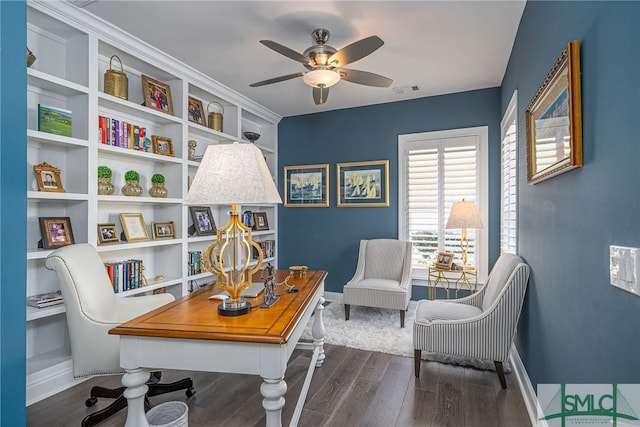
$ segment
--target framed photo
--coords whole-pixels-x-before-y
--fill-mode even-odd
[[[150,240],[142,213],[121,213],[119,216],[120,220],[125,236],[127,242],[143,241]]]
[[[284,166],[284,178],[285,207],[329,207],[329,164],[312,164],[314,165],[288,166]]]
[[[188,97],[188,120],[192,122],[197,123],[201,125],[206,126],[203,104],[201,100],[196,99],[192,97]]]
[[[98,230],[98,245],[109,243],[115,243],[119,242],[119,238],[115,223],[108,223],[104,224],[97,224]]]
[[[157,135],[152,135],[153,152],[157,154],[169,156],[174,156],[174,150],[171,138]]]
[[[269,230],[268,222],[266,213],[264,212],[254,212],[253,215],[255,227],[255,230]]]
[[[454,257],[454,253],[439,252],[436,261],[436,268],[450,270],[452,266]]]
[[[142,87],[144,94],[145,106],[151,108],[173,115],[173,111],[171,94],[171,90],[169,85],[154,79],[145,75],[141,75],[142,83]]]
[[[581,101],[580,52],[580,41],[574,40],[567,45],[525,111],[527,136],[527,176],[529,184],[534,184],[583,165]]]
[[[33,167],[39,191],[48,192],[65,192],[62,186],[60,171],[61,170],[45,162],[43,162]]]
[[[154,240],[165,239],[171,239],[175,238],[175,231],[174,222],[172,221],[170,222],[152,222],[151,229],[152,227],[152,235]]]
[[[51,249],[72,244],[74,244],[74,239],[70,219],[69,217],[41,217],[39,218],[43,249]]]
[[[338,207],[389,207],[389,160],[376,161],[343,163],[337,163],[337,177]]]
[[[217,230],[212,213],[211,208],[204,206],[205,207],[197,206],[190,206],[189,208],[196,234],[199,236],[208,235],[212,235],[216,234]]]

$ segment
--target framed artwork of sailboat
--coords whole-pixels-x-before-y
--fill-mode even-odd
[[[389,160],[381,160],[375,161],[340,163],[337,164],[338,207],[389,207]]]
[[[285,207],[329,207],[329,164],[314,164],[312,165],[290,166],[284,166],[284,178]]]

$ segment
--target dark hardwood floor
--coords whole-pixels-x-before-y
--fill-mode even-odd
[[[303,427],[330,426],[344,427],[367,426],[373,427],[410,426],[527,427],[531,425],[514,374],[506,374],[508,390],[501,390],[496,373],[430,362],[422,362],[420,378],[416,379],[413,372],[413,359],[325,344],[326,358],[324,364],[314,375],[299,425]],[[169,382],[188,376],[192,377],[197,391],[192,398],[187,399],[184,392],[176,392],[151,398],[154,404],[172,400],[186,401],[189,406],[189,425],[194,427],[207,426],[242,427],[266,425],[259,390],[261,379],[256,376],[180,371],[163,371],[162,382]],[[94,408],[86,408],[84,403],[92,386],[120,387],[120,376],[93,378],[27,408],[27,427],[80,426],[81,420],[88,414],[107,405],[111,400],[102,398]],[[292,356],[285,379],[288,387],[283,415],[283,425],[288,425],[310,360],[310,352],[296,351]],[[123,426],[126,418],[126,409],[102,423],[100,427]]]

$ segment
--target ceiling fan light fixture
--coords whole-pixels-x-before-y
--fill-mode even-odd
[[[329,70],[314,70],[306,73],[303,77],[304,83],[312,87],[322,87],[327,88],[332,86],[339,82],[341,78],[340,74],[338,72]]]

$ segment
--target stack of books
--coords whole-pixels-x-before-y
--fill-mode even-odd
[[[27,298],[27,305],[32,307],[41,308],[49,307],[55,305],[63,304],[64,302],[60,289],[59,291],[50,292],[29,296]]]

